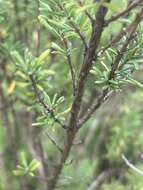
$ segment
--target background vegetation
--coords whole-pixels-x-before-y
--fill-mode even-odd
[[[142,21],[143,15],[143,0],[94,0],[47,0],[0,0],[0,132],[0,190],[50,190],[54,189],[67,190],[99,190],[143,190],[143,177],[130,168],[127,161],[132,163],[141,170],[143,169],[143,131],[142,127],[143,119],[143,80],[142,75],[143,63],[143,25]]]

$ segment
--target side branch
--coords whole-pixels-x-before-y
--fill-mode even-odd
[[[112,93],[112,91],[108,91],[108,89],[104,90],[102,94],[98,97],[97,101],[92,104],[90,108],[89,107],[85,115],[80,119],[79,120],[77,125],[79,129],[80,128],[81,128],[83,124],[87,121],[98,108],[100,108],[100,107],[108,98]]]
[[[47,104],[44,102],[43,98],[39,92],[39,90],[38,90],[36,82],[34,77],[31,73],[29,76],[29,77],[31,81],[32,86],[36,97],[41,105],[42,105],[48,115],[49,113],[50,115],[54,120],[55,122],[59,124],[62,128],[66,129],[68,127],[66,125],[62,124],[60,120],[56,118],[54,113],[53,109],[49,108]]]
[[[96,21],[94,19],[87,10],[85,10],[85,14],[89,19],[92,25],[94,25],[94,21]],[[78,4],[81,6],[83,6],[81,0],[77,0]]]
[[[114,62],[112,63],[112,67],[109,75],[109,79],[108,80],[114,79],[115,73],[122,58],[125,51],[128,46],[128,45],[132,39],[133,36],[135,32],[136,31],[139,24],[140,23],[143,16],[143,8],[139,14],[138,13],[135,19],[128,29],[127,37],[126,41],[123,45],[119,51],[119,52],[116,57]],[[91,116],[103,103],[103,102],[107,100],[107,99],[110,95],[113,92],[108,88],[106,88],[103,92],[101,96],[97,99],[97,101],[91,105],[87,111],[87,112],[78,122],[78,128],[80,128]]]
[[[114,16],[113,15],[110,19],[106,20],[105,25],[106,26],[108,26],[111,22],[115,21],[121,17],[128,13],[133,9],[137,7],[142,1],[143,0],[137,0],[135,1],[127,7],[128,8],[118,14]]]
[[[111,71],[109,76],[109,80],[113,79],[116,71],[122,58],[124,53],[130,42],[131,41],[134,34],[137,29],[138,26],[142,19],[143,15],[143,7],[139,14],[138,13],[135,19],[130,26],[129,30],[128,30],[126,42],[125,42],[119,51],[117,56],[116,57],[116,58],[112,65]]]
[[[108,178],[109,173],[108,175],[109,171],[105,171],[101,173],[92,183],[88,188],[87,190],[96,190],[100,189],[101,186],[106,179],[107,178]]]
[[[63,37],[63,41],[66,49],[66,54],[67,60],[69,67],[71,75],[73,89],[73,93],[74,97],[76,93],[76,87],[77,89],[76,84],[76,79],[75,72],[73,68],[72,62],[69,50],[68,51],[69,47],[68,49],[68,44],[67,40]]]
[[[123,154],[122,157],[122,158],[125,162],[127,166],[128,166],[133,170],[142,176],[143,176],[143,171],[142,171],[136,167],[131,163],[129,161]]]
[[[63,150],[62,149],[58,144],[54,138],[53,140],[53,136],[52,138],[48,132],[46,132],[47,137],[48,137],[53,144],[54,146],[55,144],[55,147],[61,152],[59,153],[63,153]]]
[[[77,33],[81,40],[84,46],[86,52],[88,48],[88,45],[87,44],[84,36],[80,30],[75,24],[74,22],[70,20],[70,22],[76,33]]]

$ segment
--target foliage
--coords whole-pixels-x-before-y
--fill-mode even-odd
[[[139,0],[133,2],[126,0],[119,1],[115,0],[88,1],[72,0],[38,0],[34,1],[22,0],[0,0],[0,119],[1,132],[0,137],[0,164],[1,168],[0,189],[5,190],[13,189],[17,190],[21,188],[28,190],[35,189],[47,189],[51,190],[57,187],[62,190],[85,189],[91,190],[91,184],[105,173],[107,173],[96,188],[105,190],[141,189],[143,182],[142,176],[140,176],[126,166],[121,157],[123,153],[138,166],[142,168],[141,164],[143,147],[142,116],[143,80],[141,76],[143,56],[143,26],[142,21],[143,11]]]

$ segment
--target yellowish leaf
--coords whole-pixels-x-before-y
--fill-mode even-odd
[[[46,50],[42,53],[41,54],[38,58],[38,63],[43,63],[47,58],[50,52],[50,50],[48,49]]]
[[[11,95],[15,89],[16,86],[16,82],[14,81],[13,80],[9,86],[7,91],[8,95]]]

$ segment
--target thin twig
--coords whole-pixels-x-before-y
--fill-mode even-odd
[[[137,7],[139,4],[140,2],[141,4],[142,0],[139,0],[135,1],[128,6],[125,10],[116,15],[111,17],[110,19],[106,20],[105,25],[106,26],[108,26],[111,22],[115,21],[129,12],[133,9]]]
[[[100,189],[100,187],[106,179],[107,178],[109,174],[108,173],[110,172],[107,171],[105,171],[101,173],[92,183],[88,188],[87,190],[96,190]]]
[[[133,23],[133,21],[130,25],[125,28],[121,29],[119,33],[111,40],[109,44],[100,50],[99,51],[100,56],[109,48],[114,46],[115,44],[119,43],[124,36],[128,35],[128,34],[132,27]]]
[[[62,128],[66,129],[68,127],[66,125],[62,124],[60,120],[56,118],[54,113],[53,109],[49,108],[47,104],[46,105],[43,99],[43,98],[39,92],[39,90],[38,90],[36,82],[33,75],[31,74],[30,73],[29,77],[31,81],[32,85],[35,95],[39,102],[43,107],[48,115],[49,113],[50,115],[54,120],[55,122],[59,124]]]
[[[53,144],[53,145],[57,146],[55,147],[61,152],[59,153],[63,153],[63,150],[62,149],[55,140],[55,139],[52,138],[48,132],[46,132],[46,134],[50,140]]]
[[[90,106],[92,107],[89,107],[85,115],[80,119],[79,120],[77,125],[79,129],[80,128],[81,128],[85,122],[89,119],[94,112],[105,102],[112,93],[112,91],[108,91],[108,89],[107,89],[103,91],[102,95],[100,95],[96,101]]]
[[[68,166],[72,164],[73,163],[73,159],[70,160],[63,165]]]
[[[84,46],[85,50],[86,52],[88,47],[85,39],[85,38],[83,34],[73,21],[70,19],[70,23],[74,29],[77,34],[78,34]]]
[[[90,21],[93,27],[95,20],[87,10],[85,10],[85,14],[88,18]],[[76,0],[80,6],[83,6],[82,2],[80,1],[82,0]]]
[[[75,97],[76,91],[77,86],[76,88],[76,82],[75,71],[74,71],[71,59],[71,56],[69,51],[68,44],[67,40],[63,37],[63,41],[66,49],[66,53],[67,59],[71,74],[73,89],[73,94]]]
[[[63,35],[63,40],[66,50],[66,54],[70,70],[72,79],[73,89],[74,95],[75,97],[77,87],[76,82],[75,72],[72,65],[71,57],[68,51],[69,51],[68,44],[67,40],[64,38],[64,37]],[[72,21],[70,17],[68,17],[68,19],[71,25],[74,29],[75,32],[77,33],[81,40],[84,46],[85,50],[86,53],[88,47],[84,36],[83,34],[73,21]],[[59,7],[63,12],[64,8],[59,2],[58,4]]]
[[[135,166],[131,163],[129,161],[125,156],[126,155],[122,155],[122,159],[125,161],[126,165],[130,167],[130,168],[139,174],[143,176],[143,171],[142,171]]]
[[[33,75],[31,73],[29,76],[32,83],[32,85],[36,98],[38,98],[39,103],[42,105],[47,112],[48,113],[52,113],[53,111],[44,103],[43,98],[39,92],[37,86],[36,82]]]
[[[138,13],[136,17],[130,26],[127,32],[127,37],[125,42],[122,46],[120,50],[119,50],[117,55],[113,63],[112,62],[112,66],[109,76],[109,80],[113,79],[116,71],[123,56],[123,55],[127,48],[130,42],[131,41],[134,34],[137,29],[138,26],[142,19],[143,15],[143,8],[142,8],[139,14]]]
[[[76,80],[75,71],[74,71],[71,59],[71,57],[68,46],[68,42],[67,41],[64,37],[63,35],[63,40],[66,50],[66,55],[70,70],[72,81],[73,89],[73,93],[74,97],[76,93],[76,87],[77,89],[76,84]],[[78,32],[78,36],[79,34],[82,38],[83,36],[76,26],[75,24],[74,27],[75,32]],[[63,12],[64,8],[59,2],[58,4],[59,7]],[[72,23],[73,25],[73,23],[69,17],[68,20]],[[83,39],[84,41],[84,38]]]
[[[120,32],[112,39],[111,40],[108,45],[103,48],[100,50],[99,51],[100,56],[109,48],[113,47],[116,43],[120,42],[120,40],[125,36],[123,35],[127,35],[126,34],[127,29],[125,30],[122,28]]]
[[[75,146],[80,145],[84,143],[83,140],[79,140],[81,141],[73,142],[74,147]]]
[[[77,27],[73,20],[69,17],[66,19],[68,19],[71,25],[74,29],[75,33],[77,33],[81,40],[85,48],[85,52],[86,51],[88,47],[83,33],[80,31],[80,27],[79,29],[78,26]],[[58,4],[59,7],[63,12],[64,8],[59,2]]]

